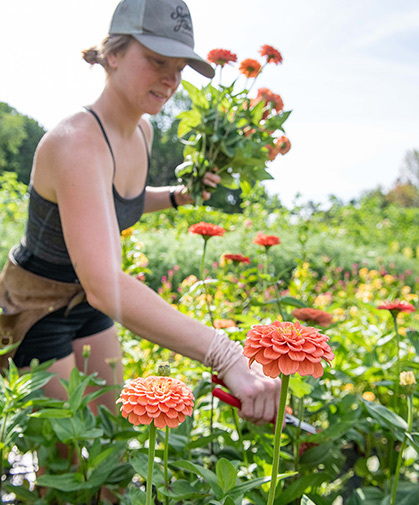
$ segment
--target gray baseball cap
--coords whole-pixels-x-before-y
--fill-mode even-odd
[[[184,58],[188,60],[188,64],[202,75],[212,78],[215,72],[212,66],[193,51],[194,41],[192,21],[188,7],[182,0],[121,0],[117,6],[112,18],[110,27],[109,34],[127,34],[132,36],[144,46],[162,56]]]

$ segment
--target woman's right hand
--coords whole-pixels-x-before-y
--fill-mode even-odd
[[[238,398],[242,404],[239,414],[241,417],[257,425],[265,424],[271,421],[275,418],[278,410],[281,387],[281,382],[279,378],[273,379],[264,375],[261,365],[255,362],[249,367],[247,358],[242,356],[234,365],[230,367],[224,375],[223,380],[232,394]]]

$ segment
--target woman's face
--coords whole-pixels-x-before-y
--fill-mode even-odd
[[[128,101],[130,106],[140,113],[157,114],[168,100],[175,92],[180,83],[182,70],[187,65],[187,60],[182,58],[173,58],[162,56],[150,50],[134,40],[123,54],[110,55],[108,59],[111,70],[109,78],[109,83],[114,86],[120,96],[124,101]]]

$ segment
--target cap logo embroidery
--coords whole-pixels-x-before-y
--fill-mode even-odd
[[[175,33],[181,31],[192,37],[193,36],[192,27],[192,22],[191,17],[189,12],[184,13],[184,8],[181,6],[177,6],[175,11],[171,14],[171,18],[177,21],[177,22],[174,28]]]

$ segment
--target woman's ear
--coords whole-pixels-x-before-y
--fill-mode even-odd
[[[110,52],[106,57],[108,64],[109,68],[113,70],[114,70],[117,68],[118,64],[118,54],[113,52]]]

